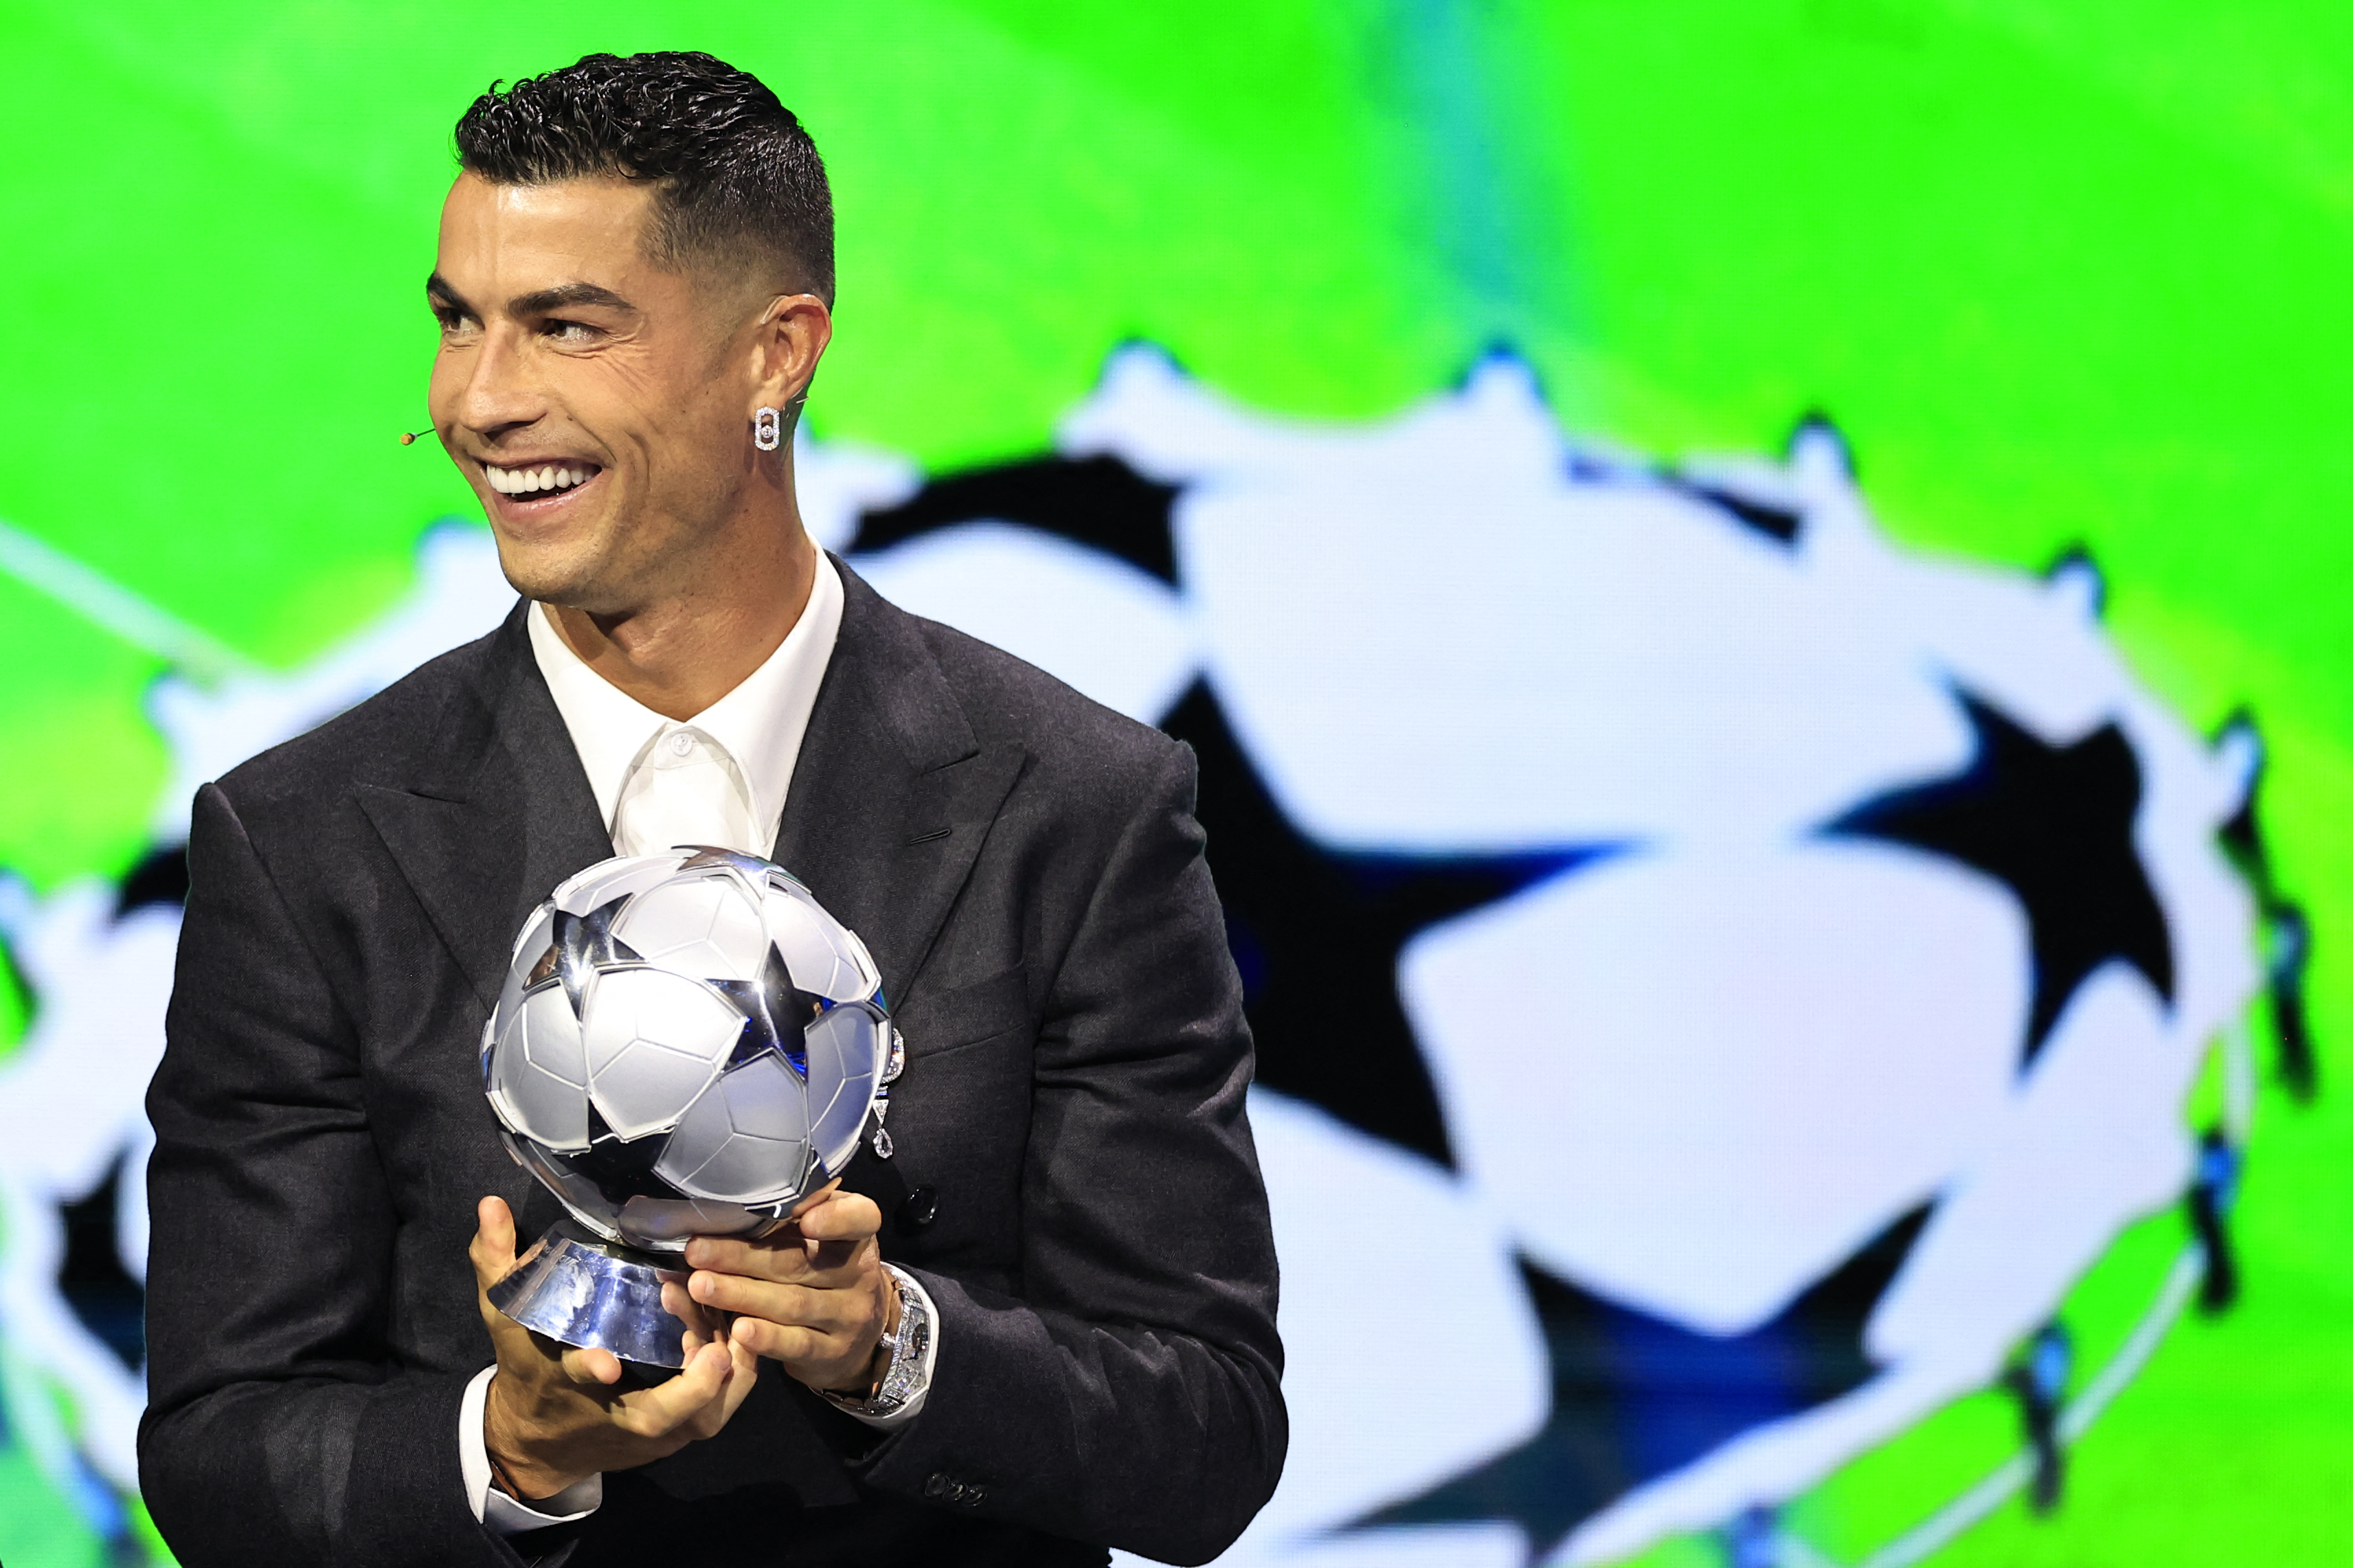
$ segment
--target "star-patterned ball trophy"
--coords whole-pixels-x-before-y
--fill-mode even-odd
[[[680,1368],[687,1323],[662,1304],[663,1283],[684,1284],[679,1256],[692,1235],[756,1237],[778,1227],[801,1201],[840,1175],[871,1125],[877,1154],[891,1152],[882,1121],[903,1054],[883,1004],[878,972],[863,944],[782,867],[732,850],[686,845],[663,855],[613,858],[566,879],[524,924],[480,1048],[484,1087],[510,1153],[558,1197],[567,1213],[488,1294],[504,1315],[550,1338],[649,1367]]]

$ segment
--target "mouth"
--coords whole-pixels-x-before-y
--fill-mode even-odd
[[[480,465],[486,481],[507,509],[530,508],[534,510],[565,499],[593,482],[604,471],[599,466],[574,458],[552,458],[543,461],[507,465],[484,461]]]

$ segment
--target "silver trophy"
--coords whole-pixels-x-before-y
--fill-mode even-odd
[[[610,858],[565,880],[523,926],[480,1048],[484,1087],[510,1153],[554,1193],[568,1212],[488,1294],[508,1318],[557,1341],[651,1367],[680,1368],[687,1323],[663,1305],[663,1283],[685,1284],[680,1256],[691,1236],[759,1237],[782,1225],[801,1201],[843,1173],[871,1122],[877,1154],[891,1152],[882,1121],[902,1052],[881,1000],[879,973],[862,943],[779,866],[736,851],[686,846],[663,855]]]

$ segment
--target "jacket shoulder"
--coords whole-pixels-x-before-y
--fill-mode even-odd
[[[1117,794],[1132,795],[1165,774],[1188,749],[1155,728],[1113,710],[1018,657],[938,622],[913,617],[982,742],[1018,743],[1045,772],[1089,780]]]
[[[288,798],[319,798],[353,782],[406,782],[451,753],[453,743],[489,723],[493,671],[508,658],[501,645],[512,624],[428,660],[387,687],[296,737],[263,751],[223,775],[217,784],[234,800],[244,803]]]

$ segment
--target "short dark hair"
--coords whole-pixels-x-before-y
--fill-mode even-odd
[[[657,184],[654,219],[648,253],[659,265],[681,269],[693,260],[730,261],[762,255],[783,261],[795,287],[831,301],[834,294],[833,225],[829,190],[821,157],[797,117],[756,78],[702,52],[654,52],[624,57],[591,53],[569,67],[517,81],[502,93],[497,81],[459,120],[454,137],[461,167],[496,184],[527,185],[612,175]]]

